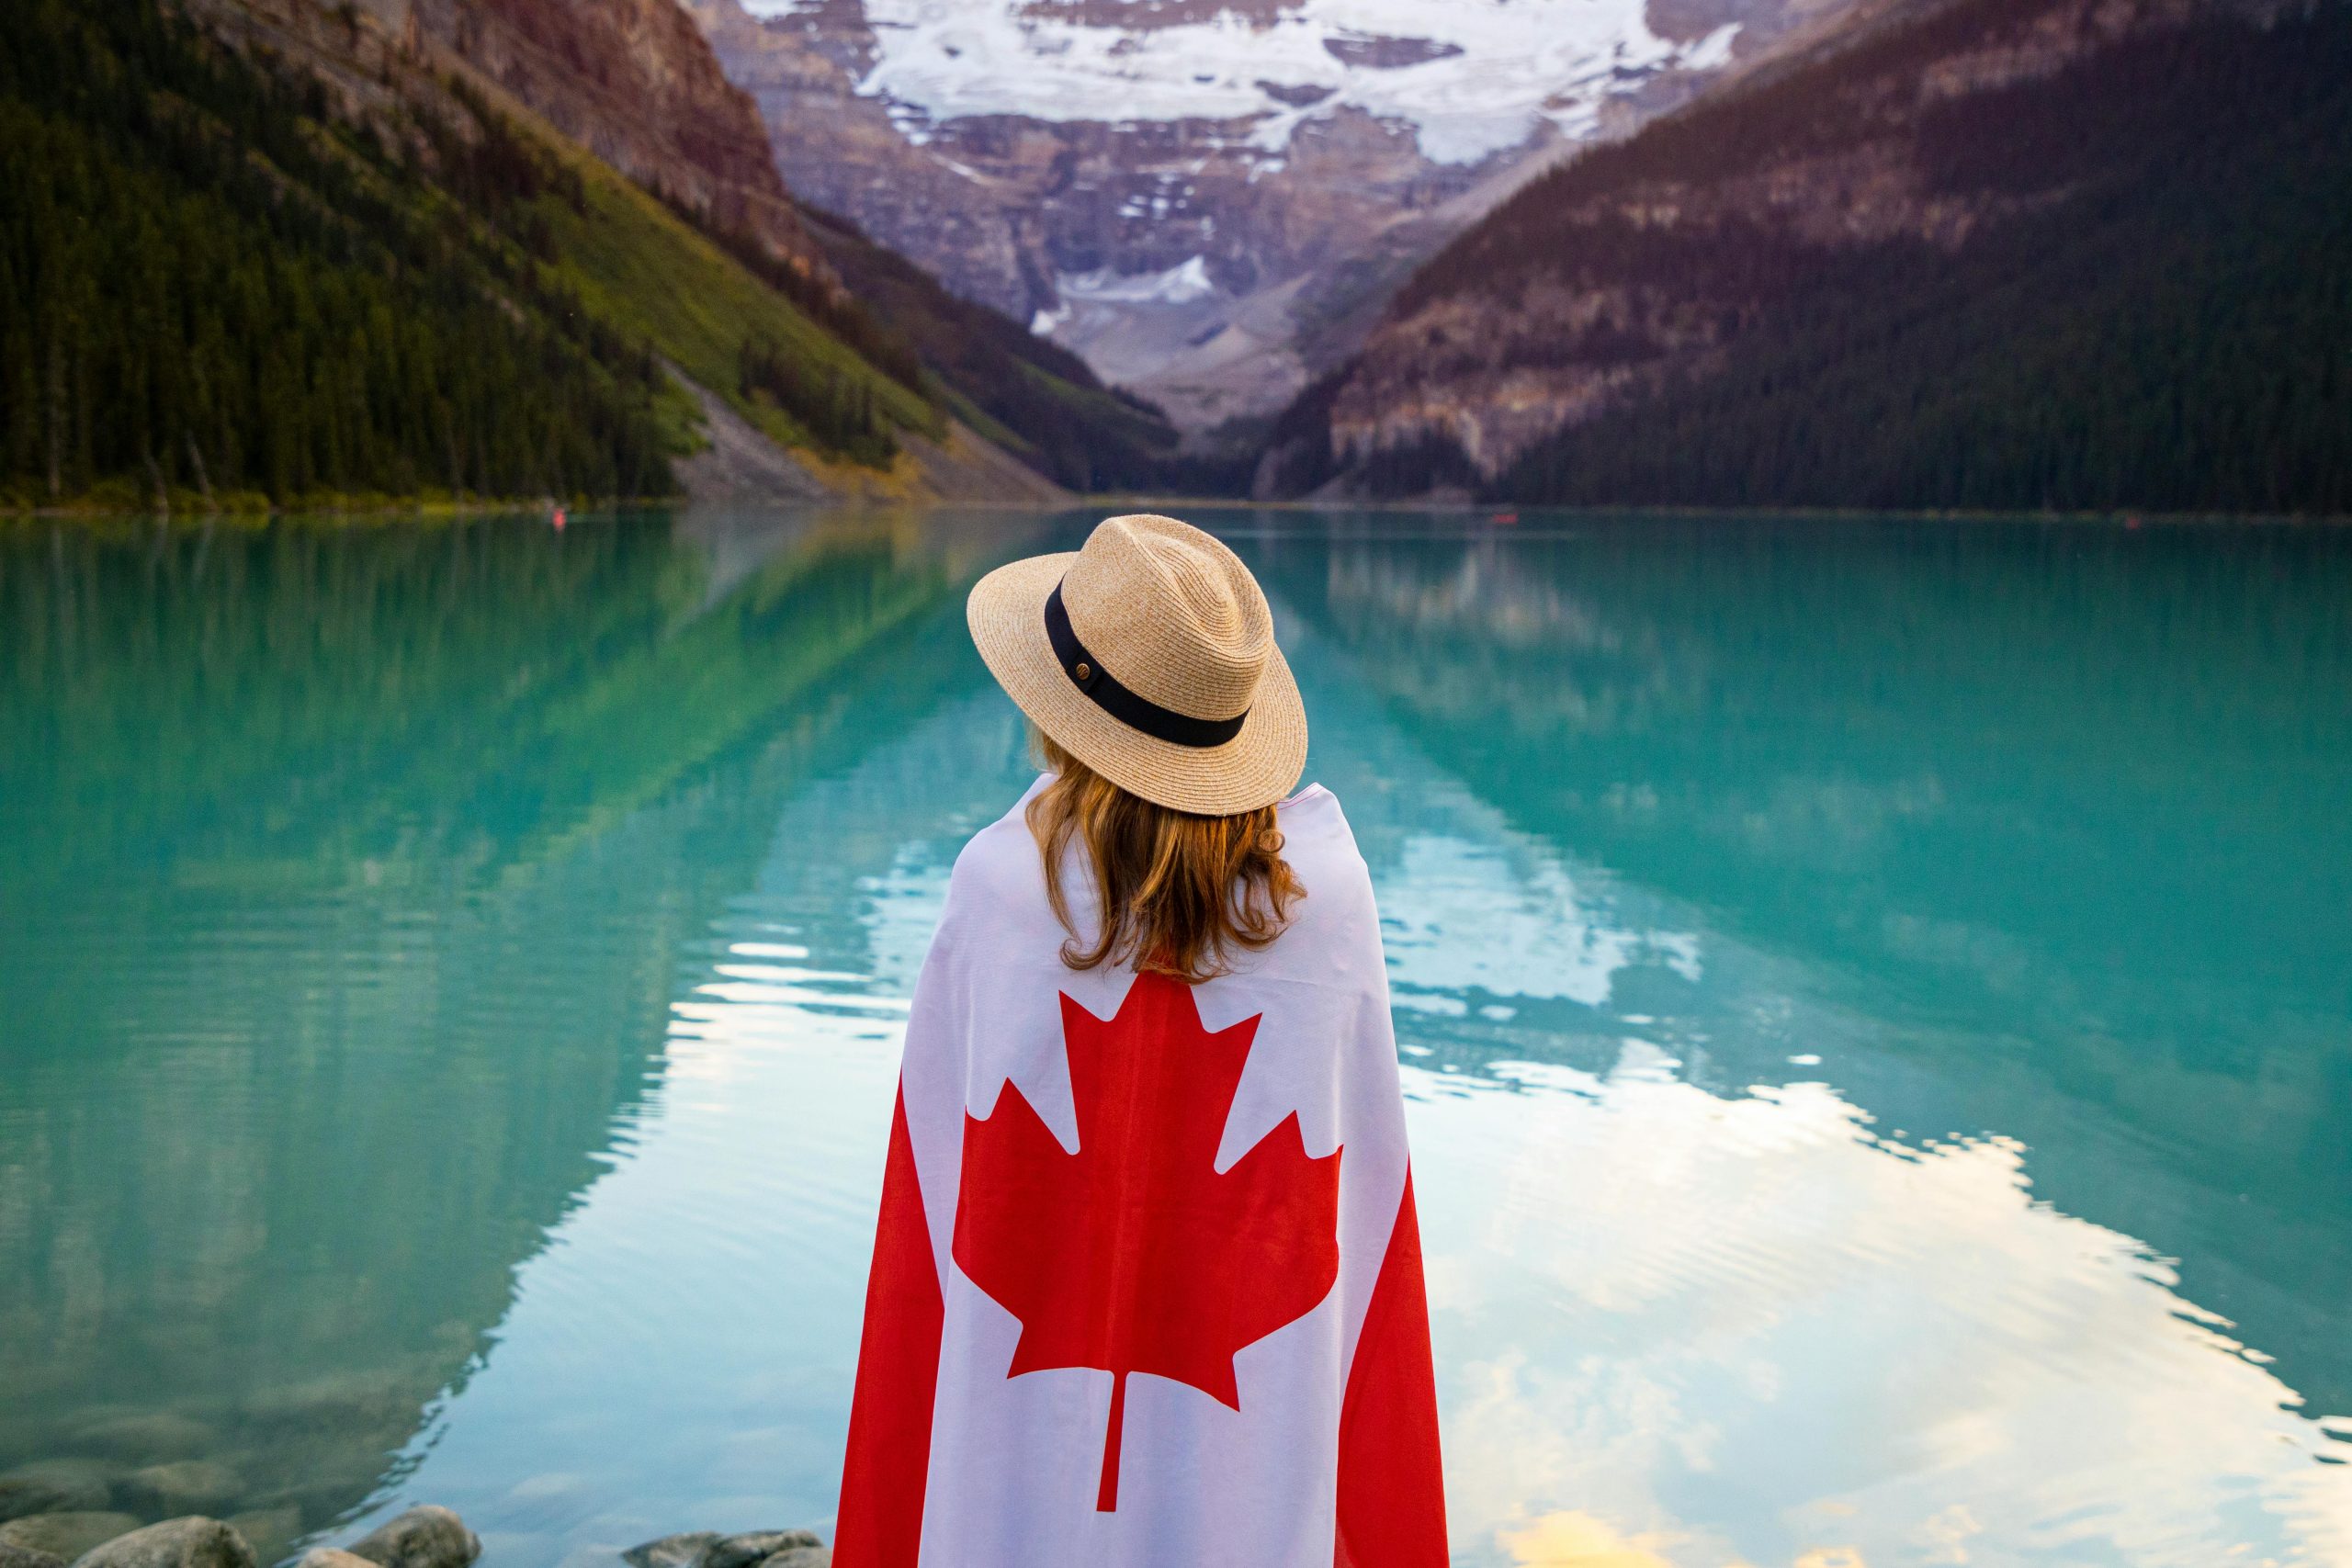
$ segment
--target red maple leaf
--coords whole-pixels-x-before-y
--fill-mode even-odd
[[[967,1117],[953,1258],[966,1275],[1023,1324],[1007,1377],[1051,1368],[1098,1368],[1114,1376],[1096,1506],[1115,1509],[1125,1382],[1131,1371],[1182,1382],[1238,1410],[1234,1353],[1316,1307],[1336,1280],[1339,1153],[1309,1158],[1295,1111],[1219,1174],[1214,1162],[1261,1014],[1212,1034],[1204,1030],[1190,987],[1162,975],[1138,976],[1113,1020],[1098,1020],[1066,994],[1061,997],[1065,1045],[1080,1146],[1068,1152],[1017,1088],[1006,1083],[986,1118]]]

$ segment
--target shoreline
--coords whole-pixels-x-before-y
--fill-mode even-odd
[[[302,1537],[269,1541],[274,1555],[265,1558],[251,1537],[267,1512],[233,1515],[227,1521],[192,1511],[143,1525],[131,1514],[78,1506],[96,1502],[119,1506],[172,1494],[174,1482],[186,1482],[181,1496],[198,1495],[208,1461],[185,1461],[140,1472],[153,1483],[146,1490],[112,1486],[102,1498],[79,1483],[73,1460],[30,1464],[0,1475],[0,1513],[32,1505],[0,1522],[0,1568],[271,1568],[282,1562],[296,1568],[471,1568],[482,1556],[481,1540],[453,1510],[434,1505],[413,1506],[345,1547],[318,1542],[294,1552]],[[696,1531],[669,1534],[613,1553],[613,1568],[829,1568],[831,1550],[808,1529],[763,1529],[740,1532]]]
[[[649,513],[701,510],[776,512],[1107,512],[1111,509],[1203,513],[1438,514],[1498,528],[1582,519],[1625,518],[1707,521],[1840,521],[1894,525],[1926,523],[2039,523],[2124,527],[2239,526],[2324,528],[2352,526],[2352,513],[2021,510],[1949,508],[1863,508],[1780,504],[1718,507],[1655,503],[1557,506],[1443,500],[1268,500],[1114,494],[1072,497],[1067,503],[1046,505],[997,500],[891,502],[780,497],[773,501],[719,502],[691,497],[442,499],[333,497],[282,505],[166,507],[84,502],[27,508],[0,504],[0,527],[40,522],[117,522],[148,520],[177,525],[227,523],[255,526],[288,519],[437,522],[502,515]]]

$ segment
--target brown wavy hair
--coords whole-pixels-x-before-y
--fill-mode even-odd
[[[1283,844],[1273,806],[1230,816],[1193,815],[1146,801],[1101,776],[1046,736],[1036,735],[1037,747],[1054,779],[1029,803],[1024,817],[1043,857],[1046,890],[1053,911],[1070,936],[1060,951],[1064,964],[1080,971],[1114,962],[1196,984],[1229,972],[1234,957],[1270,946],[1289,921],[1291,905],[1306,892],[1281,854]],[[1073,839],[1082,842],[1098,893],[1101,916],[1091,939],[1080,933],[1069,914],[1062,881],[1062,862]]]

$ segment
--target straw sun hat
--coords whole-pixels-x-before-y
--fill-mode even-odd
[[[1267,601],[1250,572],[1229,548],[1200,529],[1162,515],[1113,516],[1095,527],[1081,549],[1017,560],[983,577],[969,595],[967,618],[978,650],[999,683],[1045,734],[1111,782],[1147,800],[1186,812],[1227,816],[1274,804],[1292,791],[1303,770],[1308,735],[1299,692],[1274,639]]]

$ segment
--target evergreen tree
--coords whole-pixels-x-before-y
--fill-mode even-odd
[[[528,249],[497,229],[548,183],[534,153],[490,115],[469,139],[443,125],[419,128],[431,156],[389,153],[377,134],[335,123],[317,82],[265,68],[212,43],[149,0],[15,0],[0,17],[0,499],[48,504],[106,490],[154,503],[175,490],[210,499],[248,491],[278,502],[328,495],[665,493],[674,487],[655,409],[662,381],[648,353],[604,330],[547,282]]]

